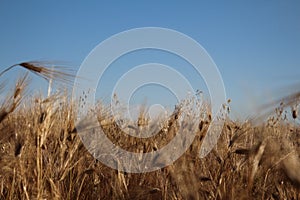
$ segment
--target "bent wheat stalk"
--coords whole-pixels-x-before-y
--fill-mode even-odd
[[[25,62],[13,65],[7,68],[0,73],[0,77],[6,72],[14,68],[15,67],[19,66],[41,77],[42,77],[48,81],[53,80],[61,82],[70,84],[75,76],[70,70],[64,67],[54,66],[50,67],[46,66],[50,64],[40,62],[32,61],[28,62]]]

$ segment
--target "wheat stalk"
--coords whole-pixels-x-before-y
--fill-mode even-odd
[[[28,74],[26,73],[24,76],[19,79],[18,80],[14,89],[14,91],[11,97],[10,97],[3,103],[1,108],[0,109],[0,123],[11,113],[17,108],[23,98],[23,94],[25,93],[25,89],[27,88],[29,80],[28,78]]]
[[[14,68],[15,67],[19,66],[41,77],[42,77],[48,81],[53,80],[61,82],[71,84],[75,76],[70,69],[68,69],[64,67],[57,66],[53,66],[50,68],[47,63],[39,62],[35,61],[31,61],[29,62],[24,62],[17,64],[15,64],[7,68],[0,73],[0,77],[6,72]]]

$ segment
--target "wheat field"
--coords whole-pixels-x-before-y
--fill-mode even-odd
[[[227,117],[218,143],[207,157],[200,159],[198,155],[201,144],[211,121],[209,109],[205,109],[206,115],[199,123],[199,128],[192,144],[186,152],[176,161],[171,165],[153,172],[143,173],[126,173],[109,168],[94,158],[83,145],[78,135],[74,121],[77,105],[68,98],[70,92],[66,91],[52,94],[47,97],[28,95],[27,89],[29,84],[28,78],[34,73],[42,78],[59,82],[70,83],[75,76],[61,68],[50,68],[34,61],[15,65],[0,73],[0,82],[2,74],[14,67],[22,67],[30,72],[19,78],[9,94],[1,90],[6,85],[1,83],[0,88],[2,99],[0,113],[0,199],[167,199],[296,199],[300,199],[300,129],[296,106],[300,95],[296,93],[267,105],[274,112],[265,112],[245,121],[233,120]],[[139,139],[123,134],[114,119],[105,115],[105,108],[99,104],[99,109],[95,111],[106,136],[117,145],[129,151],[147,152],[154,151],[166,145],[176,134],[176,122],[178,113],[174,113],[168,121],[166,129],[162,130],[155,136],[145,139]]]

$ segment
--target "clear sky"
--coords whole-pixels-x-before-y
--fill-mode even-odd
[[[232,99],[233,113],[238,116],[249,112],[253,112],[253,108],[263,101],[282,95],[282,88],[299,80],[300,70],[300,1],[225,1],[162,1],[17,1],[1,0],[0,5],[0,70],[19,62],[32,60],[51,61],[61,61],[69,63],[76,71],[84,59],[92,49],[102,41],[115,34],[133,28],[153,26],[173,29],[181,32],[193,38],[205,48],[217,65],[223,78],[228,98]],[[14,78],[16,71],[7,75]]]

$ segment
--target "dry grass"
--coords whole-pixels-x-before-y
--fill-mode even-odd
[[[201,144],[210,123],[211,118],[208,112],[199,123],[199,129],[193,143],[188,150],[172,165],[151,173],[130,174],[111,169],[94,159],[84,147],[76,132],[74,120],[76,106],[66,98],[66,94],[55,94],[47,98],[37,97],[29,100],[23,97],[29,79],[25,76],[20,78],[15,87],[12,94],[8,94],[0,108],[0,199],[300,199],[300,161],[299,157],[300,143],[300,133],[296,113],[286,111],[289,106],[295,106],[297,94],[283,99],[287,103],[281,105],[266,123],[253,124],[255,119],[245,122],[239,122],[227,119],[218,143],[212,152],[202,160],[198,157]],[[167,125],[158,135],[148,139],[139,139],[123,134],[112,118],[105,115],[105,110],[100,106],[96,112],[106,134],[114,143],[130,151],[148,152],[160,148],[169,142],[176,135],[177,120],[179,112],[174,112]],[[46,78],[53,78],[52,74],[59,73],[43,67],[21,64],[21,66]],[[72,75],[60,74],[58,81],[68,80]]]

